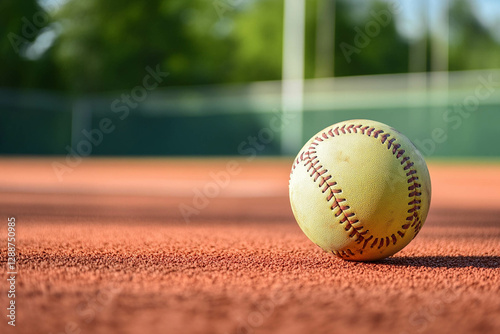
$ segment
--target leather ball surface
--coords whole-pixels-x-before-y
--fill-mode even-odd
[[[318,133],[309,140],[300,151],[293,163],[289,185],[289,195],[293,213],[300,227],[309,239],[324,250],[347,260],[370,261],[381,259],[392,255],[404,248],[419,232],[427,217],[431,198],[431,183],[429,173],[423,157],[410,140],[396,130],[387,125],[372,120],[348,120],[328,127]]]

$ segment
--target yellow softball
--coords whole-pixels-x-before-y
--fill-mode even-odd
[[[424,158],[410,140],[399,132],[385,124],[369,120],[348,120],[328,127],[311,138],[300,151],[293,164],[290,176],[289,193],[292,211],[300,227],[308,238],[324,250],[347,260],[364,261],[378,260],[392,255],[402,249],[417,235],[425,221],[430,206],[431,194],[431,181]]]

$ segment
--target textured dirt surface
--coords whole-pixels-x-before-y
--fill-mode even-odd
[[[290,161],[286,160],[219,160],[104,159],[86,160],[58,180],[49,159],[4,159],[0,160],[0,240],[2,279],[0,287],[0,307],[5,315],[7,305],[6,262],[7,217],[16,217],[18,274],[16,283],[17,327],[8,326],[4,314],[0,326],[0,333],[349,333],[499,333],[500,327],[500,164],[433,163],[429,164],[433,186],[433,199],[429,218],[417,238],[394,257],[375,263],[356,263],[343,261],[325,253],[307,239],[295,222],[289,208],[287,190]]]

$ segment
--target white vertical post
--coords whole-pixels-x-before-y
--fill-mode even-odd
[[[281,153],[287,155],[295,155],[303,144],[303,100],[304,78],[304,50],[305,28],[305,0],[284,0],[284,7],[283,45],[282,66],[282,99],[281,104],[283,115],[291,121],[282,128],[281,141]]]
[[[434,105],[431,109],[432,114],[429,120],[434,124],[440,124],[446,129],[447,123],[442,122],[442,116],[441,112],[447,107],[448,101],[449,79],[449,8],[450,4],[449,0],[442,0],[441,5],[440,12],[436,13],[437,15],[432,21],[432,26],[431,33],[433,37],[431,39],[431,64],[430,91],[431,103]]]
[[[422,101],[427,101],[428,99],[427,65],[428,60],[427,53],[427,49],[429,26],[429,5],[428,0],[417,2],[412,2],[413,7],[411,9],[417,16],[422,25],[422,36],[414,40],[410,41],[408,65],[409,76],[408,89],[410,96],[408,100],[410,108],[414,108],[421,105]],[[419,128],[424,128],[429,121],[427,112],[410,112],[408,122],[415,125]]]
[[[431,68],[432,72],[447,72],[448,70],[449,37],[449,0],[445,0],[440,3],[442,3],[442,8],[438,8],[443,12],[438,12],[432,21],[432,25],[431,32],[433,37],[431,40]],[[429,6],[428,9],[433,11],[433,7]],[[447,75],[442,77],[447,80]]]
[[[418,40],[414,40],[410,41],[409,52],[408,68],[410,73],[415,73],[417,72],[422,73],[427,71],[427,37],[429,29],[429,7],[428,1],[414,2],[413,5],[416,7],[412,8],[415,12],[418,18],[422,22],[423,28],[422,37]]]

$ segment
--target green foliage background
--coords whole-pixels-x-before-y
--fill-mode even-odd
[[[40,58],[30,60],[23,56],[23,51],[36,37],[26,39],[22,29],[26,21],[33,23],[34,14],[44,11],[35,0],[3,0],[0,5],[0,48],[0,87],[49,89],[72,93],[83,93],[125,89],[132,87],[142,78],[145,67],[159,64],[170,72],[169,85],[190,85],[242,82],[262,80],[279,80],[281,76],[283,9],[283,0],[192,0],[188,2],[180,0],[114,0],[100,1],[96,0],[56,2],[55,10],[50,10],[50,22],[37,28],[39,35],[46,29],[57,31],[57,39]],[[353,45],[357,27],[363,30],[366,22],[374,19],[369,12],[387,9],[389,3],[382,1],[369,1],[363,15],[359,15],[359,1],[336,0],[335,76],[408,72],[409,41],[398,34],[394,20],[376,36],[376,43],[371,43],[358,54],[354,53],[348,63],[339,45],[344,42]],[[450,11],[451,24],[450,71],[500,67],[500,46],[473,13],[469,0],[454,1]],[[316,20],[318,0],[309,0],[306,6],[306,78],[314,78],[315,66]],[[8,35],[14,34],[27,42],[20,47],[21,52],[16,52]]]

